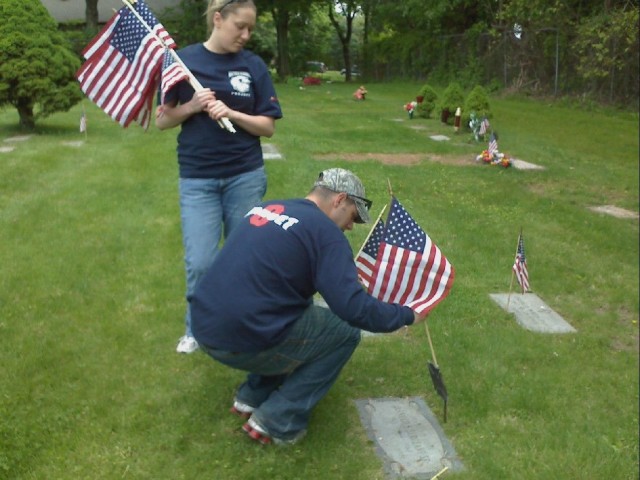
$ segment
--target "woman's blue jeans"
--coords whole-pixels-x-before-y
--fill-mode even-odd
[[[343,321],[328,309],[311,305],[294,325],[285,339],[273,348],[257,353],[235,353],[217,350],[201,345],[202,349],[216,360],[231,367],[250,372],[246,380],[239,388],[236,397],[239,401],[256,408],[253,413],[256,420],[274,436],[284,440],[292,438],[307,427],[310,414],[315,405],[322,399],[336,380],[341,370],[350,358],[361,339],[361,331]]]
[[[190,302],[198,281],[212,263],[217,253],[222,235],[225,239],[251,208],[260,203],[266,191],[267,183],[265,169],[262,167],[253,171],[228,178],[218,179],[180,178],[179,184],[180,204],[186,275],[186,290],[187,308],[185,317],[186,335],[192,336],[191,325]]]

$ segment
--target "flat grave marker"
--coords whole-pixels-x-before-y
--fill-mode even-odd
[[[531,163],[518,159],[512,159],[512,165],[515,169],[522,170],[543,170],[546,168],[545,167]]]
[[[638,212],[635,212],[611,205],[606,205],[600,206],[589,207],[592,211],[600,213],[604,213],[613,216],[617,218],[630,219],[638,219],[639,217]]]
[[[262,148],[263,156],[264,160],[283,160],[284,158],[275,145],[271,144],[262,144]]]
[[[458,460],[454,449],[446,437],[435,416],[420,397],[399,398],[360,399],[355,401],[361,420],[369,437],[376,444],[376,453],[383,459],[385,471],[390,478],[403,478],[430,479],[445,468],[452,471],[464,470],[462,463]]]
[[[524,328],[533,331],[543,333],[573,333],[577,330],[567,322],[557,313],[547,305],[536,295],[532,293],[513,293],[509,296],[508,294],[489,294],[490,297],[507,312],[515,314],[516,321]]]
[[[445,135],[434,135],[430,136],[430,138],[435,141],[447,141],[451,139]]]

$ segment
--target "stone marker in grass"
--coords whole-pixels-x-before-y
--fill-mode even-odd
[[[430,479],[446,467],[451,471],[459,471],[463,469],[463,465],[457,458],[455,451],[442,430],[436,418],[425,403],[419,396],[408,398],[397,398],[361,399],[355,401],[362,422],[369,437],[375,444],[377,454],[383,460],[385,470],[390,478],[401,478]]]
[[[511,295],[507,294],[490,294],[490,296],[497,304],[510,313],[515,313],[516,321],[524,328],[532,331],[544,333],[572,333],[577,331],[558,314],[548,306],[536,295],[532,293],[512,293]]]

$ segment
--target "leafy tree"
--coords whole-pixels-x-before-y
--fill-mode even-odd
[[[330,20],[338,36],[342,46],[342,50],[345,69],[345,80],[350,82],[352,75],[352,66],[350,49],[353,30],[353,22],[355,17],[361,12],[361,8],[358,2],[352,0],[346,1],[336,1],[332,0],[328,2],[328,12]],[[344,24],[338,20],[338,15],[344,16]]]
[[[37,118],[45,117],[59,111],[67,111],[82,99],[82,94],[74,74],[80,66],[80,61],[71,50],[65,38],[57,29],[57,24],[39,0],[3,0],[0,4],[0,105],[9,104],[17,109],[19,114],[19,122],[22,128],[33,129]]]
[[[289,43],[290,26],[293,20],[302,17],[308,17],[311,6],[315,2],[307,0],[254,0],[259,11],[270,11],[276,28],[277,47],[276,62],[276,68],[279,78],[287,78],[291,73]]]
[[[608,93],[609,98],[613,99],[615,91],[619,97],[630,99],[638,97],[639,41],[638,27],[639,19],[637,8],[620,8],[601,15],[589,17],[580,24],[577,30],[578,35],[574,47],[578,57],[577,71],[588,85],[588,89],[594,91],[603,90]]]

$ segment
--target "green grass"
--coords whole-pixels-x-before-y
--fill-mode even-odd
[[[449,421],[442,425],[466,470],[444,477],[454,479],[638,479],[638,222],[590,212],[589,206],[610,204],[638,212],[638,114],[585,110],[525,99],[492,97],[493,127],[500,133],[500,150],[546,168],[537,172],[446,161],[473,158],[485,147],[433,119],[408,120],[402,106],[414,98],[418,83],[369,84],[366,102],[354,102],[351,96],[357,85],[340,82],[302,89],[294,82],[276,87],[285,113],[272,140],[286,160],[267,162],[270,198],[305,196],[319,170],[332,166],[351,168],[363,179],[376,213],[388,199],[388,185],[453,263],[457,273],[452,293],[430,316],[430,331],[450,396]],[[292,449],[262,448],[247,441],[236,418],[226,412],[243,374],[220,366],[204,355],[179,356],[173,352],[182,330],[184,280],[178,206],[174,131],[122,129],[87,101],[88,138],[77,132],[81,108],[41,121],[33,137],[0,156],[0,246],[0,479],[195,479],[383,479],[382,464],[361,426],[354,402],[355,398],[421,396],[440,419],[443,405],[432,386],[425,365],[430,356],[423,327],[410,328],[408,333],[365,339],[329,394],[313,412],[308,438]],[[508,292],[519,227],[524,229],[532,290],[579,331],[573,335],[542,335],[524,330],[489,298],[489,293]],[[412,166],[384,164],[374,160],[347,161],[347,154],[363,157],[365,153],[424,154],[424,161]],[[18,134],[16,112],[0,110],[0,140]],[[366,237],[367,227],[357,227],[347,235],[355,251]],[[451,142],[433,142],[428,136],[436,133],[450,135]],[[85,140],[79,148],[65,142]]]

